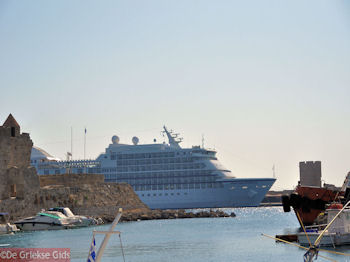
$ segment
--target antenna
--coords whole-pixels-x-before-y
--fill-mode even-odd
[[[202,147],[204,150],[204,134],[202,134]]]
[[[71,156],[70,154],[72,160],[73,158],[73,128],[71,125],[71,152],[70,150]]]
[[[86,158],[86,136],[87,130],[85,126],[84,135],[84,161]]]
[[[174,134],[172,130],[170,131],[169,132],[165,126],[163,126],[164,131],[168,138],[169,142],[170,145],[175,147],[178,148],[182,148],[179,145],[179,143],[181,143],[183,139],[181,137],[177,137],[180,135],[178,134]]]
[[[273,174],[273,178],[276,178],[275,173],[275,165],[274,163],[272,168]]]

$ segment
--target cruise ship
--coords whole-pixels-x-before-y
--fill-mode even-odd
[[[168,143],[140,144],[137,137],[132,137],[132,144],[121,144],[118,136],[112,136],[112,143],[106,148],[105,152],[101,154],[94,160],[73,160],[61,161],[39,148],[32,147],[31,163],[37,170],[39,175],[75,173],[98,174],[103,174],[106,182],[127,183],[131,185],[141,200],[152,209],[181,209],[204,208],[241,207],[254,207],[259,206],[264,197],[275,181],[275,178],[236,178],[225,168],[220,164],[216,156],[217,151],[198,146],[183,149],[180,145],[182,139],[164,126],[164,132],[168,139]]]

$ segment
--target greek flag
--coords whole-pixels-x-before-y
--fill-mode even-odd
[[[89,253],[88,257],[87,262],[94,262],[96,258],[96,253],[95,248],[96,244],[95,242],[95,238],[93,235],[93,238],[89,252]]]
[[[317,248],[313,247],[310,247],[308,251],[304,254],[303,259],[304,257],[304,262],[313,262],[315,257],[315,261],[316,260],[318,256],[318,252]]]

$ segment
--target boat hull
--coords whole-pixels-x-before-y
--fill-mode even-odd
[[[204,208],[219,208],[242,207],[255,207],[259,206],[264,197],[275,181],[276,180],[273,178],[252,179],[234,179],[222,182],[223,187],[219,188],[190,189],[174,190],[163,190],[141,191],[136,191],[140,199],[151,209],[181,209]]]
[[[285,210],[287,213],[289,207],[293,207],[294,212],[299,214],[300,218],[304,225],[312,225],[317,217],[321,212],[325,211],[325,206],[333,201],[339,193],[338,191],[326,188],[315,187],[307,186],[298,186],[294,192],[287,199],[282,197],[282,203]]]
[[[320,246],[332,247],[335,246],[350,245],[350,235],[349,233],[341,234],[331,233],[327,233],[323,235],[323,236],[320,243]],[[300,233],[299,235],[298,233],[298,241],[301,245],[305,246],[309,246],[309,243],[307,238],[305,234],[304,233]],[[307,234],[309,238],[311,243],[314,243],[320,234],[318,233],[309,233]]]
[[[24,231],[30,231],[49,230],[57,230],[69,228],[66,225],[50,223],[36,222],[24,222],[22,223],[18,222],[20,223],[15,223],[17,227]]]

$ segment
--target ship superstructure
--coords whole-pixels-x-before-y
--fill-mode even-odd
[[[106,148],[105,152],[101,154],[94,160],[59,161],[46,153],[40,158],[40,148],[33,148],[32,155],[32,165],[36,167],[39,174],[90,173],[104,174],[106,182],[129,183],[143,202],[153,209],[235,207],[258,206],[275,181],[275,178],[236,178],[217,161],[216,151],[197,146],[190,148],[181,148],[179,143],[183,140],[164,126],[164,131],[170,143],[138,144],[138,137],[132,137],[133,144],[121,144],[117,136],[112,136],[112,143]]]

